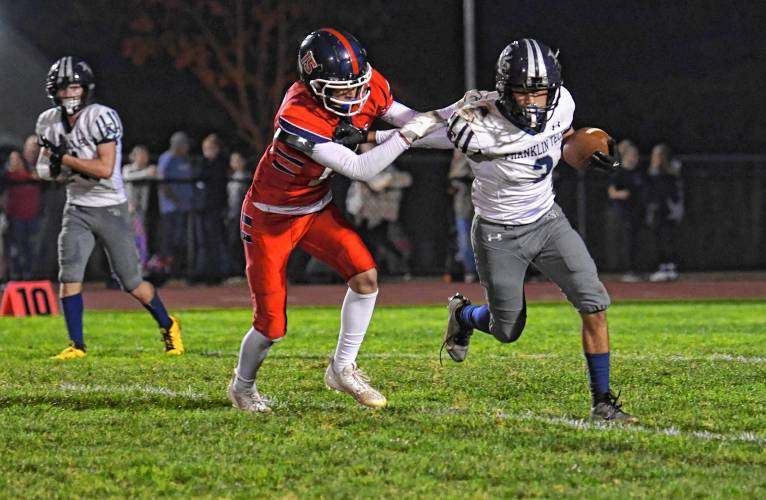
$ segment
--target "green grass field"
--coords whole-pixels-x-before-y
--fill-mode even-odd
[[[60,363],[47,358],[65,346],[63,318],[0,319],[0,497],[326,497],[450,497],[491,498],[515,496],[638,497],[765,497],[766,489],[766,303],[760,302],[619,303],[610,309],[614,389],[621,389],[626,410],[642,418],[638,426],[595,426],[581,420],[589,415],[587,377],[579,339],[579,316],[566,304],[530,304],[527,329],[517,343],[504,346],[488,336],[476,334],[466,363],[438,362],[445,307],[378,308],[358,361],[389,400],[389,408],[373,412],[360,407],[349,397],[324,389],[325,358],[337,340],[339,308],[291,308],[288,337],[274,348],[259,376],[259,389],[276,402],[272,415],[249,415],[232,409],[224,395],[242,336],[249,323],[249,310],[220,310],[180,312],[188,354],[177,358],[165,357],[151,318],[141,310],[134,313],[89,312],[86,316],[87,359]]]

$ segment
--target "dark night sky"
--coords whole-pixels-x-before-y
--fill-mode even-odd
[[[654,142],[666,140],[682,153],[762,153],[764,149],[766,102],[761,91],[766,75],[766,10],[755,3],[714,1],[670,2],[477,1],[477,66],[479,87],[492,88],[495,57],[510,40],[526,36],[535,37],[560,50],[565,82],[577,101],[575,126],[600,126],[619,138],[632,137],[645,153]],[[72,10],[68,2],[0,0],[0,16],[51,60],[68,53],[79,54],[91,63],[97,73],[99,99],[120,111],[127,130],[127,146],[143,141],[156,152],[163,150],[170,132],[183,127],[198,136],[212,129],[231,137],[227,117],[190,74],[177,72],[167,60],[157,60],[137,69],[121,57],[120,36],[134,14],[132,2],[79,2],[88,8]],[[463,94],[462,9],[460,1],[435,1],[388,2],[387,15],[377,16],[375,30],[355,29],[357,37],[367,46],[371,61],[391,82],[397,98],[406,104],[421,109],[444,106]],[[324,25],[345,26],[363,2],[324,2],[318,25],[305,25],[305,33]],[[42,92],[44,74],[38,80]]]

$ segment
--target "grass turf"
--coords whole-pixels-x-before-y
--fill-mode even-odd
[[[764,302],[690,302],[686,303],[623,303],[610,308],[614,387],[622,390],[626,410],[642,418],[639,426],[595,426],[580,420],[589,414],[589,394],[579,338],[579,317],[565,304],[530,304],[527,329],[517,343],[503,346],[486,335],[475,335],[467,362],[439,365],[438,354],[445,317],[445,307],[378,308],[358,362],[390,401],[387,410],[371,411],[358,407],[350,397],[326,390],[323,383],[325,356],[336,345],[338,308],[292,308],[288,337],[274,348],[259,376],[259,388],[276,402],[273,415],[251,415],[233,410],[224,396],[242,334],[249,324],[248,310],[181,311],[187,354],[166,358],[151,318],[145,313],[87,312],[85,320],[89,356],[82,360],[61,363],[47,358],[65,346],[63,318],[0,318],[0,496],[21,498],[59,496],[325,497],[342,498],[364,497],[653,496],[766,496],[766,343]]]

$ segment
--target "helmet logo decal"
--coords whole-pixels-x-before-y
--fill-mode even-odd
[[[316,59],[314,58],[313,51],[309,50],[302,56],[301,60],[301,64],[304,74],[310,74],[317,68],[321,69],[321,65],[317,63]]]

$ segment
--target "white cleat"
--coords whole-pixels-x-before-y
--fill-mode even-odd
[[[332,358],[325,374],[325,382],[328,388],[351,395],[354,399],[362,405],[371,408],[377,409],[385,407],[387,403],[386,398],[369,384],[369,377],[353,363],[345,367],[340,373],[336,373],[333,367],[334,361]]]
[[[236,389],[236,369],[234,375],[228,387],[227,394],[229,399],[232,403],[233,407],[244,411],[256,413],[269,413],[273,411],[268,405],[268,400],[259,394],[255,386],[252,388],[244,391]]]

